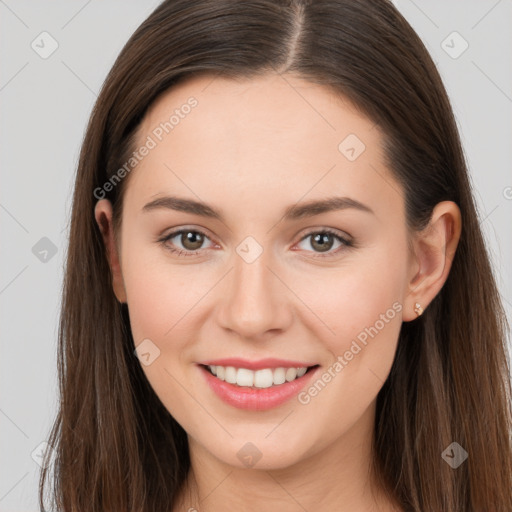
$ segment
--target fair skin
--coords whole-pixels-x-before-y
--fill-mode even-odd
[[[193,469],[172,511],[198,510],[202,512],[225,510],[265,511],[388,512],[399,510],[368,475],[376,398],[393,364],[401,323],[416,320],[415,302],[426,308],[446,281],[460,234],[460,211],[452,201],[436,205],[428,229],[412,234],[406,226],[403,189],[384,165],[379,128],[330,91],[290,75],[270,75],[245,81],[198,76],[168,90],[149,109],[138,132],[140,147],[155,128],[193,95],[199,104],[151,149],[129,177],[123,205],[119,246],[114,243],[111,202],[102,198],[94,211],[107,247],[116,299],[127,303],[135,345],[148,338],[160,349],[160,356],[142,369],[162,403],[187,432]],[[306,405],[295,398],[275,408],[262,411],[241,410],[222,401],[205,383],[196,364],[202,360],[236,356],[252,360],[271,357],[318,363],[321,375],[348,351],[358,335],[391,309],[392,315],[354,358]],[[345,196],[366,205],[372,212],[352,208],[323,212],[309,217],[283,219],[286,207],[334,196]],[[222,220],[164,208],[142,211],[144,205],[167,194],[207,203],[224,215]],[[352,162],[337,147],[348,134],[355,134],[367,148]],[[236,247],[250,235],[264,251],[250,264],[239,255]],[[342,245],[335,236],[326,237],[330,249],[323,253],[313,237],[327,227],[354,242],[353,247]],[[182,227],[206,233],[202,245],[178,234],[163,244],[157,240]],[[248,468],[236,454],[250,441],[263,456]],[[197,253],[187,257],[170,252],[171,247]]]

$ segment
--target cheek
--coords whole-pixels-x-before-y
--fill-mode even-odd
[[[208,281],[213,286],[213,276],[209,279],[205,274],[203,279],[191,270],[193,266],[181,266],[173,265],[161,257],[155,258],[154,252],[138,251],[126,256],[123,262],[123,273],[127,295],[131,331],[136,348],[140,345],[140,353],[151,353],[149,364],[144,364],[143,358],[139,355],[143,370],[151,386],[166,408],[182,421],[190,415],[184,404],[189,404],[190,397],[181,384],[188,381],[187,365],[189,358],[189,351],[195,338],[194,327],[198,322],[197,316],[201,298],[208,292]],[[204,287],[198,287],[200,282],[205,282]]]
[[[337,269],[317,269],[305,279],[298,280],[295,289],[305,303],[323,325],[323,333],[321,337],[330,347],[338,353],[347,349],[351,341],[367,328],[375,324],[383,332],[382,315],[386,326],[395,319],[401,308],[402,294],[405,272],[405,263],[391,253],[376,254],[359,259],[352,264],[345,264]]]
[[[147,269],[125,280],[132,333],[136,345],[144,338],[149,338],[159,344],[164,338],[166,333],[177,321],[177,311],[179,307],[176,293],[170,293],[171,283],[161,274],[159,279],[155,279],[154,270]]]
[[[309,277],[300,291],[306,303],[315,314],[315,318],[306,313],[302,318],[314,318],[309,323],[309,328],[315,332],[323,347],[327,349],[330,355],[324,366],[319,382],[303,395],[301,403],[310,403],[315,409],[315,413],[333,415],[337,418],[338,425],[350,423],[370,405],[386,380],[394,360],[402,319],[402,294],[405,272],[405,252],[400,254],[393,248],[377,248],[358,260],[337,269],[328,275],[319,271]],[[333,434],[338,430],[333,422]],[[338,405],[333,409],[333,402]]]
[[[193,321],[195,306],[214,284],[214,276],[209,276],[207,270],[199,271],[197,266],[191,265],[173,265],[165,256],[164,249],[157,249],[150,247],[136,251],[128,246],[126,256],[123,261],[123,275],[126,290],[133,336],[136,344],[142,339],[149,338],[161,343],[172,338],[175,346],[174,340],[186,339],[175,335],[186,324]]]
[[[402,293],[405,271],[405,264],[394,250],[383,250],[348,266],[323,280],[322,293],[318,293],[320,280],[311,279],[309,286],[316,282],[316,292],[310,293],[307,302],[330,329],[326,330],[325,325],[318,325],[315,329],[323,346],[329,350],[331,357],[318,377],[299,399],[302,404],[314,408],[316,421],[320,419],[329,424],[330,434],[336,436],[341,425],[346,427],[356,421],[374,400],[389,374],[395,355],[402,319]]]

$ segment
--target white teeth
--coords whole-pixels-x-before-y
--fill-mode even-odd
[[[226,367],[225,372],[225,381],[232,384],[236,384],[237,380],[237,369],[231,366],[230,367]]]
[[[260,388],[265,388],[269,387],[273,385],[273,374],[271,369],[261,369],[254,372],[254,386]]]
[[[285,377],[288,382],[293,381],[297,376],[297,369],[295,368],[287,368],[286,371]]]
[[[254,380],[254,372],[248,369],[243,368],[239,368],[237,372],[237,380],[236,384],[239,386],[246,386],[250,387],[253,386]]]
[[[268,368],[254,371],[244,368],[236,368],[231,366],[225,367],[222,366],[208,365],[209,370],[220,379],[232,384],[245,387],[265,388],[290,382],[304,375],[307,371],[307,367],[295,368],[287,368],[281,367],[273,369]]]
[[[297,377],[301,377],[306,373],[307,369],[308,368],[303,367],[297,370]]]
[[[278,385],[282,384],[286,381],[285,376],[285,369],[281,367],[282,368],[277,368],[274,370],[273,377],[273,383],[274,385]]]

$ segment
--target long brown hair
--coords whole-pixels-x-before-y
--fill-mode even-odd
[[[234,78],[288,72],[327,87],[346,98],[383,130],[388,167],[404,187],[408,225],[415,230],[425,226],[436,203],[446,200],[457,202],[462,214],[462,234],[446,284],[419,319],[402,325],[396,356],[389,376],[378,395],[374,441],[374,471],[405,510],[426,512],[512,511],[512,474],[510,361],[506,346],[507,323],[480,229],[464,156],[450,103],[438,72],[422,41],[390,2],[383,0],[250,0],[168,0],[159,5],[128,41],[107,77],[90,118],[80,157],[75,184],[59,332],[58,363],[61,405],[48,442],[54,447],[55,462],[40,474],[40,507],[44,508],[46,484],[53,467],[52,502],[62,511],[168,511],[191,468],[186,433],[160,402],[148,382],[134,353],[127,308],[116,301],[102,237],[94,218],[95,194],[120,168],[134,147],[134,135],[149,106],[159,95],[184,78],[202,73]],[[467,451],[468,459],[455,469],[444,461],[441,453],[454,441]],[[118,227],[126,178],[106,196],[113,204]]]

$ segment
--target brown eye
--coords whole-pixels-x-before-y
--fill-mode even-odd
[[[329,251],[332,247],[334,243],[334,238],[332,234],[326,233],[318,233],[311,237],[311,246],[320,252],[324,252]]]
[[[169,234],[159,241],[164,247],[172,252],[177,254],[180,256],[189,256],[197,254],[202,251],[205,240],[209,240],[208,236],[200,231],[189,229],[180,229],[182,230],[175,231]]]
[[[300,243],[307,245],[303,249],[309,252],[317,253],[317,257],[328,257],[336,254],[345,248],[354,246],[352,240],[345,238],[336,232],[332,231],[329,229],[323,229],[323,230],[311,232],[302,238]],[[336,242],[338,245],[335,247]],[[309,238],[309,242],[305,242],[308,240]],[[310,250],[312,247],[313,251]]]
[[[193,251],[199,249],[202,245],[204,241],[204,235],[198,232],[194,231],[182,231],[180,240],[182,245],[185,249]]]

